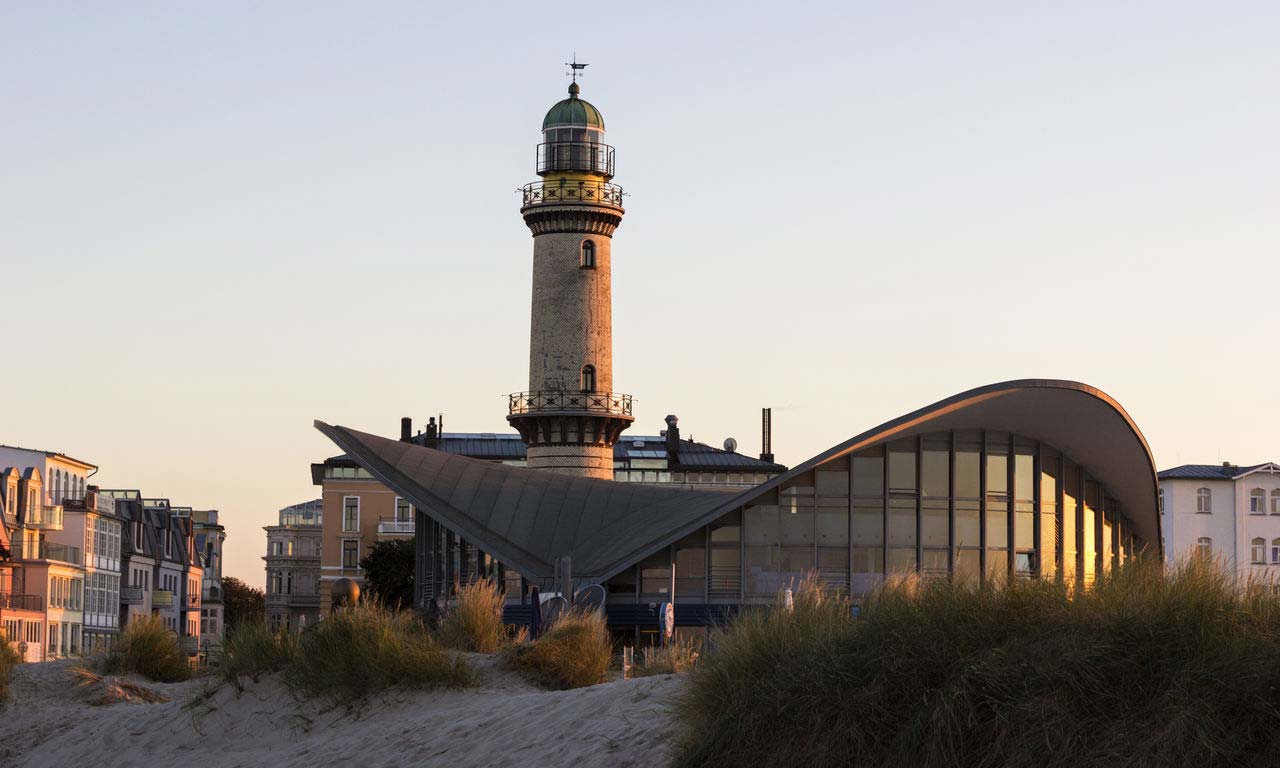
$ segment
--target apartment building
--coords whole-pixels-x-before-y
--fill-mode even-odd
[[[194,510],[191,518],[195,532],[195,548],[203,563],[200,615],[200,640],[203,647],[221,645],[224,630],[224,603],[222,581],[222,562],[223,548],[226,536],[225,528],[219,523],[219,514],[217,510]]]
[[[1175,467],[1159,473],[1159,497],[1166,558],[1173,561],[1194,554],[1219,558],[1242,577],[1280,582],[1280,464],[1269,462],[1245,466],[1225,462],[1219,465],[1194,464]]]
[[[264,527],[267,535],[266,574],[266,621],[272,629],[300,630],[318,621],[321,613],[320,585],[323,532],[323,498],[288,506],[279,510],[278,524]]]
[[[196,547],[192,508],[173,506],[168,499],[144,497],[139,490],[114,489],[104,492],[116,499],[116,508],[123,520],[128,535],[123,543],[121,566],[124,572],[127,586],[122,589],[121,619],[125,627],[131,618],[141,615],[158,615],[166,627],[176,634],[183,649],[194,656],[200,649],[201,631],[202,583],[204,576],[203,558]]]
[[[26,596],[24,603],[32,606],[31,596],[37,597],[44,613],[39,629],[32,627],[34,616],[22,619],[23,625],[10,627],[5,634],[22,634],[26,660],[36,661],[66,657],[84,652],[85,594],[86,575],[89,569],[85,545],[87,522],[114,518],[112,511],[98,511],[95,501],[85,501],[91,487],[87,481],[98,470],[97,466],[61,453],[0,445],[0,466],[6,467],[6,493],[16,476],[16,499],[10,505],[15,513],[5,522],[9,530],[10,582]],[[107,634],[95,632],[95,647],[110,646],[112,628],[106,626]],[[96,550],[92,556],[95,584],[101,583]]]

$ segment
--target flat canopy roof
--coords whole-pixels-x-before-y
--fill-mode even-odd
[[[551,577],[556,558],[570,555],[575,576],[604,580],[727,513],[827,461],[880,443],[929,432],[968,429],[1003,431],[1051,444],[1079,463],[1119,500],[1137,535],[1159,551],[1161,543],[1155,464],[1143,435],[1120,405],[1100,390],[1077,382],[1041,379],[1002,382],[961,393],[863,432],[761,485],[739,493],[697,491],[575,477],[466,458],[317,421],[314,425],[376,478],[430,516],[530,578]]]

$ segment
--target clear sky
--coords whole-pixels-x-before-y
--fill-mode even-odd
[[[1159,463],[1280,460],[1280,140],[1280,5],[1270,2],[619,4],[10,2],[0,5],[0,299],[7,364],[0,380],[0,442],[56,450],[101,464],[98,481],[221,511],[229,532],[226,573],[262,584],[263,530],[282,506],[316,497],[308,464],[337,452],[312,426],[313,418],[394,436],[400,416],[444,413],[450,431],[504,431],[505,393],[526,388],[531,239],[518,213],[517,187],[531,180],[541,115],[565,93],[568,57],[589,62],[582,94],[604,112],[629,210],[613,242],[615,384],[636,397],[636,434],[656,434],[666,413],[680,414],[683,435],[714,444],[734,435],[745,453],[759,452],[759,407],[773,406],[778,460],[792,464],[878,423],[970,387],[1018,377],[1084,380],[1118,398],[1143,430]]]

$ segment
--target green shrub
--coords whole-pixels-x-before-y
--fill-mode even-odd
[[[597,612],[572,611],[560,619],[536,640],[514,646],[506,655],[507,664],[542,685],[555,689],[570,689],[594,685],[604,681],[613,655],[611,639],[603,616]]]
[[[693,667],[701,652],[701,643],[691,639],[674,638],[665,645],[642,649],[642,661],[633,668],[631,673],[633,677],[640,677],[687,672]]]
[[[1271,766],[1280,747],[1280,596],[1258,584],[1236,584],[1231,575],[1213,564],[1195,560],[1168,571],[1156,560],[1138,560],[1100,578],[1092,589],[1077,592],[1053,581],[1023,581],[982,588],[939,582],[899,581],[871,594],[854,621],[846,601],[809,582],[797,594],[793,612],[777,609],[745,613],[711,639],[711,651],[697,663],[675,710],[683,729],[676,766],[1102,766]]]
[[[0,706],[8,700],[10,672],[12,667],[22,662],[22,658],[18,651],[7,642],[0,633]]]
[[[496,653],[510,641],[502,618],[504,595],[491,580],[485,579],[457,588],[457,601],[445,616],[438,629],[440,639],[446,646],[460,650],[484,653]]]
[[[243,690],[241,679],[247,677],[257,682],[263,674],[282,671],[292,663],[298,654],[299,639],[297,635],[287,631],[272,631],[262,622],[240,624],[230,629],[224,640],[219,668],[220,675],[238,690]]]
[[[414,689],[466,687],[476,682],[475,674],[463,660],[455,659],[432,638],[423,624],[410,612],[396,612],[370,605],[361,605],[335,612],[303,633],[299,640],[297,650],[283,673],[286,683],[304,695],[326,697],[340,704],[351,704],[372,694],[395,686]]]
[[[177,638],[164,624],[158,614],[132,618],[103,661],[104,671],[109,674],[135,673],[157,682],[177,682],[191,678],[194,674],[187,654],[179,648]]]

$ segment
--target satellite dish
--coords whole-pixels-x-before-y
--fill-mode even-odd
[[[574,606],[580,608],[585,612],[601,612],[605,603],[606,592],[603,586],[598,584],[592,584],[581,589],[574,595]]]
[[[737,442],[734,438],[730,437],[726,438],[723,444],[724,450],[731,453],[735,453],[738,446]]]

